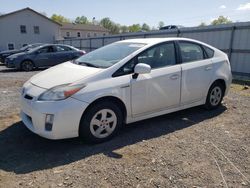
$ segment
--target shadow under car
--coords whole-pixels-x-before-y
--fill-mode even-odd
[[[78,161],[93,155],[101,153],[109,157],[118,158],[122,158],[123,156],[114,152],[114,150],[130,145],[135,144],[144,140],[149,140],[160,136],[169,134],[177,130],[181,130],[208,119],[218,116],[226,110],[226,106],[221,106],[217,109],[212,111],[208,111],[200,107],[196,107],[189,109],[137,122],[124,127],[118,135],[108,142],[94,145],[89,145],[82,142],[79,138],[60,140],[48,140],[36,135],[28,130],[23,124],[22,122],[18,122],[1,131],[0,136],[1,145],[0,150],[0,169],[5,171],[14,172],[17,174],[23,174],[39,170],[48,169]]]

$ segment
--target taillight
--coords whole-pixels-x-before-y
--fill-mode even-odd
[[[84,51],[80,51],[80,55],[83,55],[87,53]]]

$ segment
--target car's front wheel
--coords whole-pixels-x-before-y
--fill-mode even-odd
[[[32,61],[26,60],[24,61],[23,61],[21,65],[21,69],[25,71],[32,71],[34,67],[34,65]]]
[[[119,129],[122,125],[123,121],[123,117],[122,112],[118,105],[112,102],[104,101],[91,106],[83,116],[80,123],[79,132],[80,137],[86,141],[87,142],[94,143],[98,143],[106,141],[113,137],[118,131]]]
[[[208,110],[217,108],[221,103],[224,96],[224,91],[225,93],[223,85],[219,82],[215,82],[210,88],[208,93],[205,106]]]

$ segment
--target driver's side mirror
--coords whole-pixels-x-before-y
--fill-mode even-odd
[[[133,78],[136,79],[137,78],[139,74],[146,74],[151,72],[151,66],[143,63],[140,63],[136,65],[134,69],[134,73]]]

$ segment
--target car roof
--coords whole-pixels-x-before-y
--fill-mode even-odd
[[[70,45],[62,44],[52,44],[55,46],[63,46],[68,47],[75,50],[80,50],[75,47]]]
[[[124,43],[128,42],[135,43],[143,43],[148,45],[152,44],[156,44],[162,42],[172,41],[175,40],[175,41],[179,40],[183,40],[188,41],[202,43],[199,41],[187,38],[175,37],[170,37],[168,38],[145,38],[135,39],[131,39],[119,41],[117,42]]]
[[[36,45],[45,45],[47,43],[30,43],[32,44],[28,44],[28,46],[31,45],[29,46]]]
[[[72,46],[63,44],[44,44],[40,46],[34,48],[34,50],[38,50],[45,47],[50,46],[65,46],[75,50],[79,50],[78,49]]]

